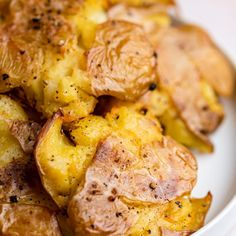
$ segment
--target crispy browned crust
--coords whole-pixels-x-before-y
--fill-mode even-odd
[[[71,27],[60,12],[65,12],[70,10],[70,4],[75,1],[72,0],[68,1],[24,0],[20,0],[16,1],[11,1],[11,4],[5,4],[5,9],[8,13],[3,23],[0,28],[0,74],[7,74],[9,78],[1,82],[0,91],[3,92],[7,91],[15,87],[29,85],[33,79],[37,79],[40,75],[41,70],[44,59],[44,50],[54,50],[55,52],[62,53],[67,44],[73,37]]]
[[[208,104],[201,91],[201,85],[200,76],[198,72],[186,54],[172,42],[172,37],[171,33],[163,36],[157,44],[157,51],[159,56],[158,71],[160,85],[166,90],[168,91],[171,98],[180,115],[190,130],[196,135],[206,142],[210,142],[207,137],[206,134],[213,132],[218,126],[221,121],[223,117],[215,112],[211,111]]]
[[[122,99],[127,99],[131,100],[136,98],[145,92],[148,88],[151,82],[155,81],[155,72],[156,60],[154,51],[141,28],[134,24],[123,21],[107,21],[107,22],[99,26],[97,30],[95,41],[92,47],[88,52],[87,69],[91,76],[93,93],[97,96],[106,95],[110,95]]]
[[[60,236],[62,235],[59,227],[57,221],[55,214],[51,211],[44,207],[40,206],[33,205],[15,204],[0,204],[0,232],[2,236],[16,235],[23,236],[30,236],[28,235],[37,236],[45,235],[50,236]]]
[[[164,203],[191,191],[196,181],[196,174],[197,168],[195,159],[189,151],[168,137],[163,137],[162,141],[146,145],[141,148],[139,158],[128,151],[122,143],[122,139],[114,136],[110,136],[100,144],[94,159],[94,161],[88,169],[86,173],[85,182],[83,188],[78,190],[77,194],[73,197],[69,205],[69,214],[78,236],[80,232],[85,232],[115,235],[124,234],[135,222],[137,217],[136,213],[130,211],[129,207],[125,204],[124,199],[141,204],[160,203]],[[122,217],[117,217],[118,212]]]

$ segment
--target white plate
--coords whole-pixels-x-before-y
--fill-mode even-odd
[[[196,155],[199,163],[198,183],[193,192],[193,196],[202,197],[210,190],[213,195],[213,202],[206,220],[206,225],[201,230],[194,234],[196,236],[228,236],[232,225],[236,225],[236,153],[236,96],[230,100],[223,99],[222,101],[225,107],[226,118],[218,130],[212,135],[212,139],[215,145],[215,152],[211,155]],[[189,22],[197,23],[207,29],[214,38],[217,43],[230,57],[235,64],[236,62],[236,16],[235,12],[236,6],[236,0],[179,0],[180,12],[184,19]]]

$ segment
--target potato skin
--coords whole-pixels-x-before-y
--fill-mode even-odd
[[[235,84],[234,79],[236,75],[236,71],[235,70],[226,57],[214,43],[208,33],[201,28],[197,26],[184,24],[178,27],[179,31],[177,36],[176,34],[176,41],[181,47],[189,56],[197,68],[202,77],[208,82],[219,95],[228,97],[232,96],[234,90]]]
[[[88,52],[87,61],[87,69],[91,77],[92,81],[91,83],[94,96],[109,95],[122,99],[132,100],[138,97],[144,93],[155,79],[155,73],[156,59],[154,51],[140,27],[134,24],[123,21],[117,21],[108,21],[98,26],[94,43]]]
[[[105,234],[116,235],[125,234],[128,230],[136,221],[137,215],[129,209],[122,199],[140,204],[162,204],[170,201],[175,198],[191,191],[196,182],[196,162],[193,156],[183,147],[175,142],[170,138],[164,136],[162,141],[148,144],[140,148],[140,156],[136,156],[129,151],[123,144],[122,138],[110,136],[102,142],[98,148],[93,162],[87,170],[85,180],[84,186],[79,189],[69,204],[68,210],[70,218],[75,227],[76,236],[82,231],[97,234]],[[185,174],[181,173],[185,167]],[[122,217],[117,217],[118,213]]]
[[[2,236],[27,236],[31,235],[34,236],[39,236],[43,235],[48,236],[62,236],[57,222],[56,217],[53,212],[52,212],[46,208],[39,206],[34,205],[14,204],[0,204],[0,232]]]
[[[173,41],[173,34],[167,30],[159,40],[156,45],[157,52],[159,55],[158,74],[160,85],[163,89],[167,91],[180,115],[188,127],[192,132],[203,140],[207,141],[206,134],[213,132],[220,123],[223,117],[223,112],[219,112],[212,110],[201,89],[201,77],[189,58]]]

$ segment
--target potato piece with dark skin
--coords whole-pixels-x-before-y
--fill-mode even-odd
[[[76,228],[75,229],[77,235],[84,230],[93,233],[103,234],[108,232],[112,235],[117,235],[126,233],[130,226],[134,224],[137,214],[129,210],[128,206],[124,203],[122,199],[140,204],[162,204],[172,200],[175,198],[191,191],[196,182],[196,161],[189,151],[168,137],[163,137],[163,140],[159,142],[154,142],[141,147],[139,157],[132,154],[122,143],[122,138],[110,136],[102,142],[101,142],[93,161],[86,173],[84,185],[72,199],[69,205],[69,215]],[[122,217],[117,217],[118,213]]]
[[[134,100],[148,90],[149,85],[155,80],[155,75],[156,59],[154,51],[140,26],[123,21],[107,21],[107,22],[98,26],[96,33],[95,41],[88,53],[87,60],[87,69],[91,77],[91,85],[94,96],[109,95],[122,99]]]
[[[0,232],[2,236],[16,235],[17,236],[39,236],[43,235],[50,236],[62,236],[60,229],[58,225],[56,217],[54,213],[46,208],[41,206],[32,205],[16,204],[0,204]]]

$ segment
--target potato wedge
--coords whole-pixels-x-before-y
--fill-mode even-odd
[[[14,235],[29,236],[27,235],[38,236],[44,235],[53,236],[62,236],[55,214],[46,208],[39,206],[34,205],[14,204],[0,204],[0,232],[2,236]]]

